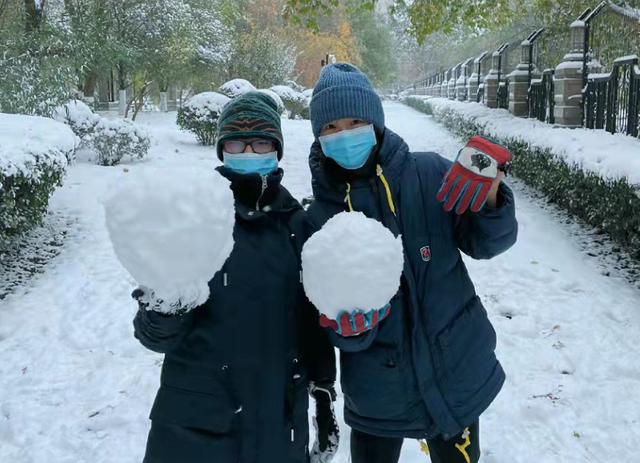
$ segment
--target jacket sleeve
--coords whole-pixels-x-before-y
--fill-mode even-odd
[[[134,329],[134,335],[144,347],[155,352],[164,354],[173,351],[182,342],[189,332],[193,323],[194,315],[194,310],[181,315],[167,315],[144,309],[139,309],[133,321]]]
[[[331,343],[337,348],[345,352],[353,353],[367,350],[373,344],[378,332],[378,324],[375,327],[368,331],[356,336],[350,336],[348,337],[342,336],[330,329],[326,329]]]
[[[518,226],[515,214],[515,205],[513,191],[502,181],[498,191],[498,206],[493,208],[486,205],[477,213],[468,210],[460,216],[450,211],[454,221],[453,225],[454,239],[458,248],[467,255],[475,259],[490,259],[504,252],[513,246],[517,239]],[[424,190],[435,199],[435,193],[440,187],[440,182],[452,165],[451,161],[434,153],[428,153],[431,155],[420,157],[418,166],[424,176],[435,184]],[[433,198],[425,198],[425,201],[433,201]]]
[[[304,296],[303,309],[303,337],[304,347],[309,363],[309,379],[317,384],[333,385],[336,380],[336,359],[335,350],[330,341],[327,331],[322,328],[319,324],[319,314],[316,308]]]
[[[486,205],[477,213],[468,211],[460,216],[456,216],[454,226],[454,235],[458,248],[467,255],[475,259],[490,259],[510,249],[516,243],[518,231],[518,225],[515,214],[515,205],[513,191],[503,182],[499,185],[498,198],[498,206],[494,208]]]

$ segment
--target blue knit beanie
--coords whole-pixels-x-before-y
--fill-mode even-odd
[[[378,133],[383,132],[385,124],[384,113],[380,97],[374,90],[368,77],[353,65],[346,63],[336,63],[324,67],[314,89],[310,107],[310,115],[314,137],[319,138],[323,126],[332,121],[344,118],[359,118],[372,124]]]

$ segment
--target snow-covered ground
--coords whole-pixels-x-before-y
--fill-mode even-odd
[[[212,170],[218,163],[211,148],[197,146],[193,136],[179,132],[174,123],[175,115],[153,114],[140,116],[154,140],[148,159],[112,168],[98,167],[81,158],[78,165],[70,169],[64,186],[55,193],[50,206],[62,224],[73,224],[67,233],[61,253],[50,262],[45,271],[0,301],[0,463],[140,463],[149,425],[147,416],[158,385],[161,357],[147,351],[133,339],[131,322],[137,306],[128,297],[134,284],[115,257],[104,222],[103,198],[127,175],[123,169],[144,169],[148,166],[170,170],[183,166]],[[571,235],[569,228],[532,198],[524,188],[516,184],[520,238],[515,248],[491,262],[468,261],[470,271],[499,334],[498,353],[509,376],[502,394],[481,420],[484,463],[525,463],[634,462],[640,438],[640,292],[614,273],[604,277],[596,259],[588,255]],[[397,103],[386,103],[387,124],[400,133],[414,150],[434,150],[453,158],[464,142],[454,138],[425,115]],[[312,138],[309,122],[287,121],[285,125],[285,184],[298,199],[309,195],[311,189],[306,157]],[[416,442],[406,441],[401,463],[428,462]],[[348,463],[349,432],[343,424],[343,441],[335,463]]]

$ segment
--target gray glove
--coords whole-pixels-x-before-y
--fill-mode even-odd
[[[333,404],[337,396],[333,385],[317,385],[311,382],[310,389],[310,394],[315,398],[316,404],[316,415],[313,419],[313,423],[316,431],[316,439],[310,454],[310,459],[311,463],[330,463],[338,450],[340,437],[339,425],[338,425]]]
[[[174,314],[178,315],[183,314],[195,308],[197,304],[193,303],[185,303],[179,300],[174,302],[165,301],[160,298],[156,297],[155,292],[149,288],[144,286],[139,286],[132,292],[131,297],[137,301],[140,310],[152,310],[164,314]]]

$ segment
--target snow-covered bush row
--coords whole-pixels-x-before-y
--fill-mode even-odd
[[[222,94],[230,98],[235,98],[251,91],[256,91],[256,87],[248,81],[244,79],[234,79],[220,86],[219,91]]]
[[[94,132],[96,124],[100,121],[100,116],[94,113],[90,107],[80,100],[72,100],[70,102],[55,108],[52,113],[52,118],[57,121],[67,124],[71,129],[80,139],[84,141]]]
[[[483,135],[494,139],[508,147],[513,155],[514,172],[517,177],[546,195],[549,200],[597,229],[609,234],[613,240],[640,260],[640,140],[620,134],[613,135],[603,130],[572,129],[560,128],[534,120],[515,118],[505,110],[490,109],[478,103],[462,103],[440,98],[424,98],[408,97],[403,102],[421,111],[433,114],[434,118],[455,134],[465,138],[475,135]]]
[[[53,119],[68,125],[80,140],[91,147],[96,154],[96,163],[105,166],[118,165],[125,155],[140,159],[146,155],[150,148],[150,137],[146,131],[131,121],[123,119],[116,119],[112,120],[101,117],[93,112],[89,106],[76,99],[53,110],[52,115]],[[74,161],[70,159],[70,163]]]
[[[111,120],[102,117],[95,127],[95,131],[92,137],[92,144],[97,156],[97,163],[104,166],[113,166],[119,164],[124,155],[128,155],[132,158],[142,159],[148,152],[150,148],[150,137],[146,130],[126,119],[117,119]]]
[[[68,127],[51,119],[33,116],[13,115],[0,113],[0,251],[3,247],[8,236],[23,232],[39,224],[47,209],[49,198],[57,186],[61,185],[68,163],[68,159],[72,159],[80,141]]]
[[[281,99],[279,95],[272,90],[268,89],[261,89],[257,91],[268,95],[276,102],[278,108],[278,112],[281,116],[284,113],[285,107],[283,100]]]
[[[217,127],[217,121],[224,107],[231,99],[226,96],[215,92],[205,92],[194,96],[186,102],[184,106],[178,110],[177,121],[177,125],[183,130],[191,132],[195,134],[199,142],[203,145],[213,145],[215,141],[215,135]]]
[[[284,102],[285,109],[289,112],[290,118],[294,119],[296,118],[309,119],[309,103],[307,99],[303,94],[298,92],[287,86],[281,85],[271,87],[271,90],[277,94]]]

